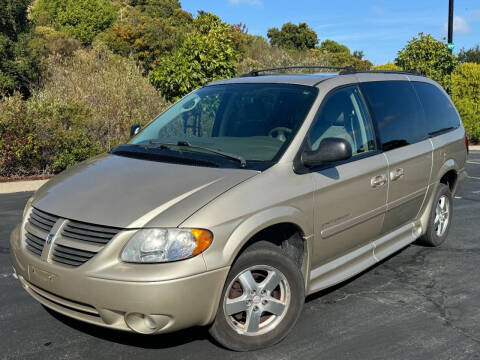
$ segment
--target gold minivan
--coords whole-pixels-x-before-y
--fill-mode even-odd
[[[301,314],[305,296],[344,281],[415,241],[431,247],[445,242],[452,220],[452,196],[466,176],[465,166],[469,141],[456,109],[445,91],[431,79],[405,72],[363,72],[348,68],[337,73],[273,74],[277,69],[251,72],[248,76],[214,82],[186,96],[143,129],[132,127],[132,140],[58,175],[38,190],[26,205],[22,221],[12,233],[10,242],[14,273],[28,294],[45,306],[70,317],[96,325],[144,334],[159,334],[194,326],[207,326],[215,341],[232,350],[245,351],[271,346],[286,337]]]

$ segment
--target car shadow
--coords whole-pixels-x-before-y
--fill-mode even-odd
[[[83,322],[69,317],[48,308],[44,306],[47,312],[60,321],[69,327],[88,335],[115,343],[149,349],[163,349],[181,346],[194,341],[210,339],[208,333],[207,328],[203,327],[194,327],[170,333],[153,335],[146,335],[133,333],[119,330],[111,329]]]
[[[69,317],[48,308],[44,306],[47,312],[66,325],[85,334],[115,343],[149,349],[166,349],[181,346],[195,341],[208,340],[213,344],[218,344],[209,336],[207,327],[194,327],[170,333],[153,335],[144,335],[107,328],[83,322]],[[304,302],[314,301],[336,291],[341,289],[366,273],[374,270],[408,248],[413,245],[409,245],[397,251],[373,266],[345,281],[333,286],[308,296]]]

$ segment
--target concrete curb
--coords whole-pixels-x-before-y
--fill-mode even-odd
[[[36,190],[48,181],[48,180],[38,180],[26,181],[10,182],[6,182],[0,183],[0,194],[4,194],[21,192],[34,191]]]
[[[480,145],[470,145],[469,148],[469,150],[478,151],[480,151]]]

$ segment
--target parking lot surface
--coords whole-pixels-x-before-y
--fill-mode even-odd
[[[0,195],[0,359],[218,359],[459,359],[480,359],[480,152],[471,152],[467,166],[469,178],[454,200],[454,221],[448,240],[439,248],[428,248],[412,245],[355,278],[334,288],[307,298],[303,314],[294,330],[285,341],[270,349],[251,353],[236,353],[220,348],[209,339],[206,329],[198,328],[160,336],[142,336],[100,328],[69,319],[46,309],[32,299],[12,276],[8,240],[10,232],[20,220],[24,205],[31,193]]]

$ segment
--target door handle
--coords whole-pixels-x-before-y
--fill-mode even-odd
[[[402,168],[398,168],[390,172],[390,177],[391,181],[395,181],[403,177],[404,175],[404,169]]]
[[[378,175],[372,178],[371,179],[371,186],[374,188],[380,187],[386,184],[387,182],[387,178],[383,173],[382,175]]]

